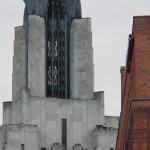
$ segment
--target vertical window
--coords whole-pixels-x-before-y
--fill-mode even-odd
[[[46,55],[47,59],[46,64],[47,62],[47,95],[48,97],[65,98],[69,97],[69,92],[68,94],[69,88],[69,72],[70,74],[69,67],[69,59],[70,61],[69,55],[70,57],[69,50],[69,38],[68,36],[70,33],[68,29],[68,17],[66,17],[67,13],[66,12],[66,5],[64,0],[49,0],[48,10],[47,15],[47,21],[46,19],[47,25],[47,45],[47,53]]]
[[[24,145],[25,144],[21,144],[21,150],[25,150]]]
[[[98,146],[96,146],[95,145],[94,150],[98,150]]]
[[[114,150],[114,148],[110,148],[110,150]]]
[[[2,150],[5,150],[7,142],[3,142],[2,145]]]
[[[64,149],[65,150],[67,150],[67,119],[62,119],[62,145]]]

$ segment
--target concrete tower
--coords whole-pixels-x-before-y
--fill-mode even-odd
[[[80,0],[24,0],[26,5],[24,16],[24,25],[15,28],[15,34],[12,81],[12,101],[3,103],[3,124],[0,128],[0,150],[72,150],[113,150],[115,147],[119,117],[114,117],[104,116],[104,92],[93,92],[94,82],[92,37],[91,26],[91,18],[82,18]]]

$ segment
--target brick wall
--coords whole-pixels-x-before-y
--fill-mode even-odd
[[[150,108],[150,100],[149,100],[145,102],[145,98],[150,98],[150,16],[140,16],[138,17],[134,17],[133,26],[133,30],[131,35],[129,35],[129,41],[128,52],[127,56],[126,69],[121,69],[121,95],[122,105],[118,135],[116,147],[117,150],[149,150],[150,148],[150,135],[149,126],[150,118],[149,120],[150,112],[148,111]],[[137,99],[140,104],[136,109],[133,104],[136,101],[131,101],[131,99]]]

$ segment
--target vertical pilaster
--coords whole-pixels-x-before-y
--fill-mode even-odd
[[[46,62],[45,58],[46,53],[45,42],[46,44],[45,29],[45,23],[44,18],[42,18],[38,16],[29,16],[28,19],[28,88],[31,89],[31,95],[34,96],[45,97],[46,95]]]
[[[25,84],[27,77],[25,72],[27,64],[26,65],[26,60],[25,43],[25,34],[24,29],[21,25],[20,27],[16,27],[15,30],[15,34],[14,49],[13,66],[12,83],[12,100],[15,100],[21,97],[22,87],[25,87]]]
[[[87,18],[83,19],[77,19],[73,20],[71,27],[70,36],[70,97],[72,98],[91,99],[93,98],[93,86],[94,82],[93,63],[93,53],[92,40],[91,23],[91,19]]]
[[[125,66],[123,66],[120,68],[121,78],[121,101],[123,98],[124,88],[126,75],[126,70]],[[121,104],[122,104],[122,103],[121,102]]]

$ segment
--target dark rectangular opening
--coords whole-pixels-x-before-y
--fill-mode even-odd
[[[46,148],[41,148],[41,150],[46,150]]]
[[[21,144],[21,150],[25,150],[25,148],[24,144]]]
[[[67,119],[62,119],[62,145],[64,149],[65,150],[67,150]]]
[[[110,150],[114,150],[114,148],[110,148]]]

